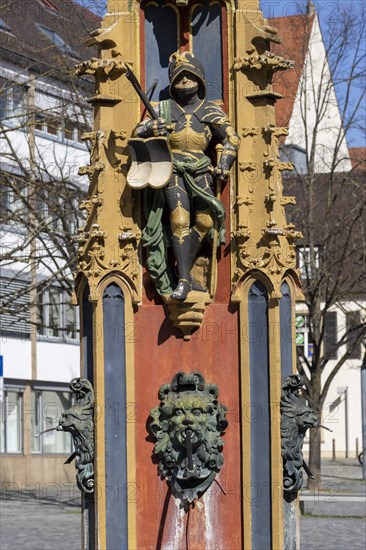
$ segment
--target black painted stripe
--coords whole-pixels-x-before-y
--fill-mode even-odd
[[[86,285],[83,295],[83,329],[82,336],[83,340],[84,368],[84,375],[94,386],[93,363],[93,356],[92,319],[93,312],[92,309],[92,302],[89,301],[89,287],[90,286]]]
[[[83,347],[84,361],[83,365],[84,369],[84,375],[94,386],[94,378],[93,369],[94,365],[93,358],[93,337],[92,333],[93,321],[93,306],[89,299],[89,286],[86,284],[83,295],[83,301],[82,305],[83,309],[83,324],[82,331]],[[87,528],[88,535],[87,538],[87,546],[88,550],[95,550],[95,509],[94,494],[84,494],[83,504],[87,512],[88,523]]]
[[[268,299],[267,292],[263,284],[257,281],[249,290],[249,329],[250,373],[251,417],[251,502],[252,524],[252,550],[270,550],[272,537],[271,519],[271,452],[270,429],[270,395],[268,333]]]
[[[280,301],[280,332],[281,354],[281,375],[282,379],[292,374],[293,363],[292,356],[292,322],[291,299],[291,294],[289,286],[287,282],[284,282],[281,287],[282,297]]]
[[[103,297],[104,358],[105,403],[105,457],[106,479],[106,544],[108,550],[123,550],[128,548],[127,468],[126,412],[126,371],[124,297],[121,289],[117,284],[113,283],[106,288]]]

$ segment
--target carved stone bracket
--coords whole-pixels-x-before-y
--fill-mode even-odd
[[[191,291],[184,302],[172,299],[169,295],[161,295],[165,303],[169,313],[169,318],[175,327],[179,329],[183,334],[184,341],[189,341],[193,332],[201,326],[203,320],[206,307],[213,302],[208,292]]]
[[[231,237],[239,240],[239,248],[243,245],[243,241],[247,240],[251,235],[251,232],[247,226],[239,225],[237,229],[231,233]]]
[[[286,136],[288,135],[288,128],[284,127],[277,127],[273,124],[269,124],[263,128],[263,132],[267,134],[274,135],[275,137]]]
[[[91,145],[91,149],[90,154],[92,160],[93,158],[93,162],[99,162],[102,157],[102,147],[106,145],[106,132],[103,130],[99,130],[95,132],[94,131],[88,132],[83,133],[82,138],[83,141],[90,141]]]
[[[284,231],[284,235],[290,240],[291,244],[297,239],[301,239],[303,238],[303,234],[299,231],[295,231],[295,227],[294,224],[289,224],[285,226]]]
[[[97,196],[99,195],[94,195],[90,200],[86,200],[81,202],[79,206],[79,210],[86,210],[89,216],[91,212],[93,207],[100,208],[103,204],[103,199],[99,197]]]
[[[242,130],[242,135],[244,138],[249,137],[255,137],[259,135],[260,133],[260,128],[258,127],[243,127]]]
[[[76,76],[91,75],[95,77],[96,87],[95,95],[88,101],[92,103],[105,102],[117,103],[123,99],[114,93],[101,93],[101,83],[110,83],[118,79],[123,74],[127,72],[125,61],[117,50],[113,49],[112,52],[112,58],[94,58],[94,57],[79,64],[75,68],[75,72]]]
[[[299,391],[304,383],[302,376],[298,375],[291,375],[283,380],[282,385],[280,409],[281,415],[281,450],[283,462],[283,480],[284,498],[290,502],[296,498],[298,489],[301,489],[303,482],[303,467],[309,472],[304,460],[302,450],[304,439],[307,429],[318,426],[318,420],[317,416],[312,409],[305,405],[299,396]]]
[[[266,168],[268,168],[271,170],[275,168],[280,171],[284,171],[287,170],[291,171],[295,168],[294,167],[293,163],[289,162],[281,162],[277,160],[273,159],[268,159],[264,164]]]
[[[234,59],[233,69],[237,71],[240,70],[259,70],[266,68],[275,71],[290,69],[294,67],[294,62],[274,54],[269,51],[265,51],[263,54],[259,54],[253,45],[242,57]]]
[[[293,196],[282,196],[280,202],[281,206],[285,206],[289,204],[291,204],[295,205],[296,203],[296,198]]]
[[[94,493],[94,428],[94,394],[92,385],[87,379],[75,378],[70,383],[70,387],[75,396],[75,404],[73,405],[62,414],[57,430],[71,433],[73,439],[75,450],[65,463],[69,465],[75,458],[75,464],[77,471],[76,478],[78,487],[82,492],[89,493]]]
[[[101,77],[103,75],[108,78],[119,76],[127,71],[127,69],[124,63],[121,59],[106,59],[92,58],[89,60],[87,60],[81,63],[76,66],[75,71],[76,76],[81,76],[85,74]]]
[[[258,37],[262,38],[271,42],[277,43],[281,43],[281,39],[278,34],[278,30],[275,28],[268,25],[264,25],[263,27],[259,27],[253,23],[253,27],[256,29]]]
[[[80,167],[78,173],[80,176],[84,175],[88,175],[90,181],[93,177],[95,173],[99,173],[105,169],[105,164],[97,161],[97,162],[87,166],[84,166]]]
[[[236,202],[237,206],[241,206],[243,205],[248,206],[253,205],[255,201],[254,197],[247,196],[245,197],[237,196],[237,198]]]
[[[228,424],[226,417],[227,408],[218,402],[219,388],[214,384],[208,384],[199,372],[186,373],[178,372],[174,377],[171,383],[162,385],[159,391],[159,405],[151,410],[148,428],[155,441],[154,453],[158,459],[158,470],[160,475],[167,480],[171,488],[173,496],[180,499],[185,510],[208,489],[216,475],[220,471],[224,461],[222,452],[223,446],[222,436]]]

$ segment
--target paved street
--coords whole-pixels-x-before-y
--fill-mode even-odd
[[[365,485],[361,478],[362,471],[356,460],[334,462],[324,461],[321,491],[315,494],[302,491],[301,550],[360,550],[365,548],[366,535],[365,526]],[[50,486],[33,491],[7,491],[3,493],[0,505],[0,550],[80,550],[80,497],[77,488],[65,485],[61,487]]]
[[[366,507],[365,484],[362,480],[362,469],[356,459],[334,461],[326,460],[322,462],[322,479],[320,491],[314,494],[303,490],[301,496],[301,509],[303,514],[301,518],[301,550],[353,550],[364,549],[366,544],[366,529],[365,525]]]
[[[9,492],[3,493],[0,505],[0,550],[80,550],[80,534],[81,528],[80,499],[75,490],[75,497],[72,492],[73,488],[65,486],[56,491],[49,487],[46,495],[42,495],[42,491],[38,490],[34,492]]]

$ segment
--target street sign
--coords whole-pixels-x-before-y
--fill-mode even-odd
[[[295,320],[295,324],[296,328],[303,328],[305,325],[305,317],[301,315],[297,315]]]
[[[329,412],[331,412],[339,406],[342,400],[341,399],[341,394],[334,402],[330,404],[329,408]]]

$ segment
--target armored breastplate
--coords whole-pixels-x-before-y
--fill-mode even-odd
[[[169,142],[173,153],[184,152],[196,152],[203,153],[207,148],[211,135],[209,128],[203,124],[192,114],[186,114],[177,121],[175,128],[171,133],[169,137]]]

